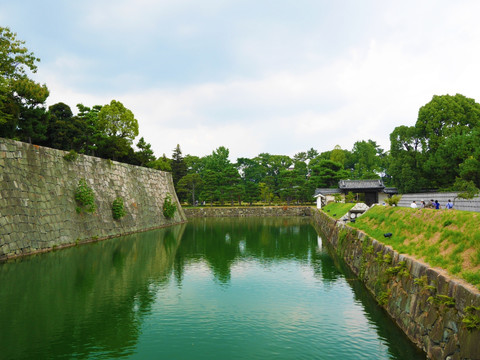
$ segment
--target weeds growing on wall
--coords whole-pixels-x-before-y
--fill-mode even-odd
[[[75,161],[78,157],[78,153],[74,150],[70,150],[70,152],[63,156],[64,160],[71,162]]]
[[[163,205],[163,215],[168,219],[169,219],[173,218],[175,213],[177,209],[176,204],[172,202],[170,194],[167,194]]]
[[[112,206],[112,211],[113,217],[115,220],[119,220],[120,219],[127,214],[124,208],[124,202],[122,197],[118,197],[113,201]]]
[[[75,199],[78,205],[76,209],[77,213],[86,212],[91,213],[95,212],[96,208],[95,201],[95,196],[93,190],[87,183],[85,179],[80,179],[77,187],[75,193]]]
[[[480,330],[480,307],[471,306],[467,306],[465,309],[466,313],[465,317],[462,320],[462,322],[468,330],[472,331],[473,330]]]

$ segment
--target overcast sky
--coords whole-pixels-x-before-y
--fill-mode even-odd
[[[49,105],[64,101],[76,113],[78,102],[88,106],[108,104],[112,99],[120,101],[133,112],[139,123],[140,133],[152,146],[156,156],[171,155],[176,144],[180,144],[183,154],[206,155],[222,145],[230,149],[231,160],[241,157],[253,157],[263,152],[290,155],[313,148],[320,152],[330,150],[337,144],[350,151],[356,141],[373,139],[385,150],[389,149],[389,135],[397,125],[414,125],[420,107],[429,102],[433,95],[461,93],[480,102],[480,0],[454,0],[423,1],[297,0],[293,1],[233,0],[5,0],[0,3],[0,24],[11,28],[41,60],[35,79],[50,89]]]

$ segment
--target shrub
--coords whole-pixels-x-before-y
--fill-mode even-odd
[[[173,217],[177,209],[176,204],[172,202],[170,194],[167,194],[163,205],[163,215],[168,219],[174,218]]]
[[[95,196],[93,190],[88,185],[85,179],[80,179],[77,188],[75,192],[75,199],[80,207],[77,207],[77,212],[81,212],[83,211],[91,213],[95,212],[96,208],[95,201]]]
[[[345,197],[345,202],[353,202],[351,203],[355,202],[355,194],[353,192],[349,192]]]
[[[112,206],[112,211],[113,217],[115,220],[119,220],[120,219],[127,214],[124,208],[124,203],[123,198],[119,197],[118,197],[113,201]]]
[[[401,198],[401,196],[399,195],[393,195],[393,196],[388,198],[385,200],[388,205],[393,206],[397,206]]]
[[[78,157],[78,155],[76,151],[74,150],[70,150],[69,153],[63,156],[64,160],[71,162],[75,161]]]

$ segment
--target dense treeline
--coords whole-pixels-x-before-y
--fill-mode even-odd
[[[181,198],[194,204],[197,200],[209,203],[218,202],[222,204],[226,203],[243,202],[251,203],[259,201],[265,203],[292,202],[297,203],[312,202],[315,188],[322,187],[337,187],[340,179],[350,178],[361,179],[383,177],[388,181],[384,171],[386,156],[383,150],[372,140],[356,142],[352,151],[344,150],[338,146],[334,149],[320,154],[313,148],[305,152],[296,153],[293,157],[263,153],[253,158],[238,158],[235,163],[230,162],[228,148],[220,147],[207,156],[201,158],[187,154],[183,159],[179,146],[175,149],[171,163],[174,181],[178,193]],[[181,178],[179,173],[185,173]]]
[[[113,100],[108,104],[88,107],[78,103],[76,116],[65,103],[58,103],[46,108],[45,103],[49,94],[47,86],[35,82],[28,77],[28,72],[36,73],[38,60],[9,29],[0,27],[0,136],[64,150],[91,155],[172,172],[174,183],[181,199],[194,204],[198,201],[210,203],[274,202],[301,203],[311,201],[316,187],[337,187],[339,179],[370,179],[381,178],[387,186],[396,186],[402,193],[435,189],[476,191],[480,184],[480,104],[460,94],[437,96],[419,110],[418,119],[414,126],[399,126],[390,134],[391,146],[389,151],[384,151],[372,140],[357,141],[350,151],[337,146],[332,150],[320,153],[314,149],[297,153],[293,157],[263,153],[253,158],[238,158],[234,164],[230,161],[228,148],[220,147],[207,156],[199,157],[192,155],[183,156],[179,144],[173,151],[171,159],[164,156],[156,158],[149,144],[141,137],[133,147],[134,140],[139,136],[139,127],[133,113],[118,101]]]

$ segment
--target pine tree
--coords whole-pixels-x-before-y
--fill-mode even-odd
[[[173,184],[174,182],[175,189],[177,189],[177,184],[179,180],[187,174],[187,167],[181,152],[180,146],[178,143],[176,147],[173,151],[171,164],[172,172]]]

